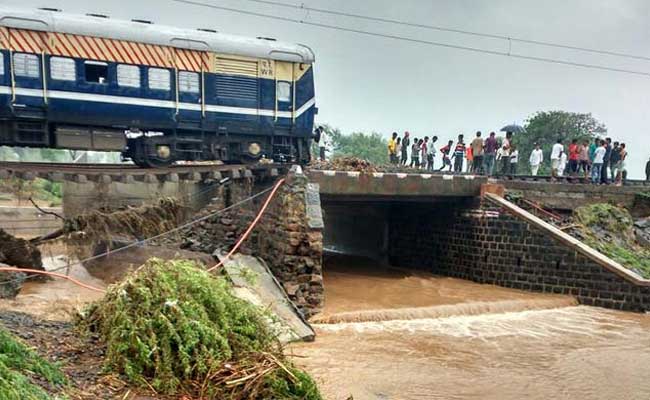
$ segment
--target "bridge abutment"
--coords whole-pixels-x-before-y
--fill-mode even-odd
[[[624,273],[606,267],[598,260],[598,254],[591,256],[574,248],[560,237],[550,234],[534,224],[512,215],[502,208],[485,201],[479,204],[458,204],[440,208],[423,206],[399,206],[391,211],[390,228],[390,261],[393,266],[424,270],[440,275],[470,280],[476,282],[538,292],[572,295],[582,304],[621,310],[644,312],[650,310],[650,288],[646,282],[627,279]]]

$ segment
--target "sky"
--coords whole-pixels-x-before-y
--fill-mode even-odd
[[[188,28],[212,28],[221,32],[255,37],[262,36],[309,45],[316,54],[315,73],[319,124],[327,123],[345,132],[378,132],[387,136],[394,131],[410,131],[414,136],[437,135],[443,140],[455,138],[459,133],[471,136],[478,130],[489,132],[514,122],[522,124],[537,111],[557,110],[590,113],[607,125],[611,137],[626,143],[630,153],[628,167],[631,178],[645,178],[645,165],[650,156],[650,136],[646,130],[649,125],[650,77],[530,61],[368,36],[182,4],[169,0],[151,0],[99,2],[84,0],[2,0],[3,4],[24,7],[54,7],[77,13],[97,12],[121,19],[148,19],[156,23]],[[650,57],[650,2],[646,0],[404,0],[280,0],[285,2],[332,10],[397,19],[418,23],[632,54]],[[411,38],[507,52],[510,47],[507,41],[412,28],[258,4],[245,0],[196,0],[206,3]],[[544,57],[650,73],[650,62],[526,44],[512,43],[511,52],[528,56]]]

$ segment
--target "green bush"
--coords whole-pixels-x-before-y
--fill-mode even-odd
[[[637,243],[632,217],[626,209],[609,204],[602,203],[581,207],[575,210],[574,215],[575,221],[581,225],[580,232],[587,244],[629,269],[634,271],[645,278],[650,278],[650,251]]]
[[[47,400],[51,397],[40,387],[31,382],[30,376],[37,376],[55,386],[63,386],[66,382],[65,377],[56,366],[44,360],[35,353],[13,337],[6,331],[0,328],[0,400]]]
[[[271,398],[321,399],[311,378],[298,371],[286,373],[295,369],[285,362],[277,339],[266,323],[265,317],[260,310],[233,295],[230,283],[224,278],[212,276],[190,261],[164,261],[152,259],[118,284],[111,287],[104,298],[90,307],[80,321],[81,327],[98,333],[107,346],[106,368],[125,375],[132,383],[141,384],[147,382],[161,394],[175,394],[181,391],[196,391],[195,387],[201,387],[202,394],[210,393],[210,398],[244,399],[243,392],[265,393],[271,390]],[[258,371],[255,366],[262,362],[268,364],[255,387],[232,384],[243,370]],[[283,391],[281,396],[272,394],[273,390]]]

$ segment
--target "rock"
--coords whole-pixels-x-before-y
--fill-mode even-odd
[[[15,272],[0,272],[0,282],[7,282],[0,285],[0,299],[11,299],[15,298],[20,291],[25,280],[27,276],[25,273]],[[6,264],[0,264],[0,267],[12,267]]]
[[[39,249],[28,241],[23,239],[16,238],[0,229],[0,263],[6,264],[10,266],[21,268],[40,270],[44,270],[42,263],[41,254]],[[51,279],[44,276],[37,278],[43,280]]]
[[[300,287],[299,285],[288,283],[286,283],[283,285],[287,295],[292,296],[296,296],[297,293]]]

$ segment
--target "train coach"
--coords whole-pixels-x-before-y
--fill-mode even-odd
[[[305,45],[284,43],[268,38],[247,38],[223,34],[209,29],[188,30],[157,25],[145,20],[118,21],[99,14],[73,15],[53,9],[25,10],[0,6],[0,145],[120,152],[138,165],[153,167],[164,166],[180,160],[221,160],[227,162],[253,162],[265,158],[281,162],[307,162],[316,112],[313,67],[315,56],[311,49]]]

